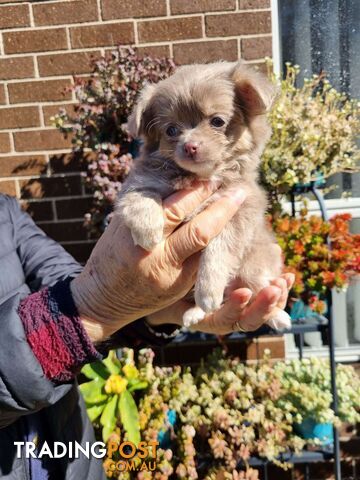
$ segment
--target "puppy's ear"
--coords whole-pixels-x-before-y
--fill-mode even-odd
[[[237,104],[243,112],[246,118],[249,119],[254,116],[264,114],[269,111],[277,95],[277,90],[275,85],[262,74],[250,68],[246,65],[238,61],[235,65],[231,73],[231,78],[235,86],[236,102]]]
[[[145,135],[148,125],[152,119],[153,115],[153,109],[151,105],[151,100],[156,87],[152,84],[147,84],[142,91],[139,98],[130,115],[127,124],[130,135],[135,138],[140,136]]]

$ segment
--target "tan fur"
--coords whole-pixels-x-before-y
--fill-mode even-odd
[[[184,66],[178,69],[174,75],[158,84],[146,86],[128,122],[134,136],[141,136],[144,142],[142,153],[121,192],[116,210],[130,229],[135,243],[150,251],[162,239],[164,223],[161,205],[162,199],[180,188],[189,187],[194,179],[216,180],[221,182],[221,190],[241,185],[247,192],[246,200],[236,215],[219,236],[212,240],[202,254],[195,290],[195,304],[206,312],[219,308],[224,299],[224,293],[230,284],[248,286],[255,294],[281,273],[282,265],[280,254],[274,246],[274,237],[267,227],[264,215],[267,208],[266,195],[258,183],[258,171],[260,156],[271,133],[266,116],[275,95],[275,88],[264,77],[241,63],[218,62],[213,64]],[[198,148],[195,160],[186,155],[184,148],[185,142],[196,142]],[[185,323],[190,324],[198,321],[201,316],[198,309],[185,315]],[[225,121],[225,126],[215,127],[209,123],[215,115]],[[169,126],[176,126],[177,136],[170,136],[166,133]],[[213,200],[220,194],[216,193],[209,201]]]

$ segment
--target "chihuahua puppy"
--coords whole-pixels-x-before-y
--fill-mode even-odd
[[[258,169],[262,152],[271,132],[266,116],[275,96],[275,87],[265,78],[242,63],[219,62],[211,64],[182,66],[172,76],[156,84],[148,84],[144,89],[129,119],[128,127],[132,135],[143,139],[142,153],[122,188],[116,207],[116,214],[120,215],[131,232],[134,243],[150,252],[163,238],[164,219],[161,201],[175,191],[184,188],[191,188],[191,183],[196,180],[217,181],[220,185],[219,190],[209,200],[214,201],[223,191],[240,186],[246,191],[246,198],[239,211],[221,232],[202,252],[194,293],[196,306],[185,313],[183,320],[186,327],[202,320],[206,313],[218,309],[224,300],[227,289],[241,286],[250,288],[254,294],[270,284],[271,280],[279,276],[282,270],[282,258],[274,238],[266,224],[265,215],[267,204],[266,194],[258,183]],[[274,328],[290,328],[290,318],[283,310],[275,309],[274,317],[267,322]],[[209,204],[208,200],[201,208]]]

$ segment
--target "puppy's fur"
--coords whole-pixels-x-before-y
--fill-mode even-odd
[[[142,154],[124,185],[118,201],[116,210],[131,231],[134,242],[149,251],[163,239],[164,220],[161,200],[180,188],[189,187],[197,179],[221,182],[221,188],[209,200],[214,201],[224,189],[240,186],[247,192],[247,197],[239,211],[217,237],[212,240],[202,253],[195,289],[196,307],[185,313],[184,321],[187,326],[204,318],[204,313],[217,309],[222,304],[227,286],[246,286],[256,293],[281,274],[282,266],[280,251],[276,246],[274,238],[267,227],[264,215],[267,207],[266,195],[258,183],[258,168],[262,152],[271,132],[265,114],[271,106],[275,93],[273,85],[264,77],[241,63],[218,62],[212,64],[183,66],[171,77],[155,85],[150,84],[145,87],[129,120],[129,128],[133,136],[141,136],[144,142]],[[279,312],[272,326],[279,328],[289,326],[288,316],[283,312]]]

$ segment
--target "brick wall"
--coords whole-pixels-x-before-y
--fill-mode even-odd
[[[82,226],[83,216],[91,201],[80,180],[81,161],[71,158],[69,144],[51,125],[50,118],[61,106],[71,104],[74,100],[71,93],[64,93],[65,88],[72,84],[72,74],[88,75],[90,57],[102,54],[112,45],[132,43],[152,54],[160,56],[172,56],[178,64],[213,61],[218,59],[233,60],[242,58],[261,67],[265,56],[271,55],[271,23],[270,0],[76,0],[31,2],[0,0],[0,192],[17,196],[39,225],[51,236],[60,242],[81,261],[85,260],[93,245]]]

